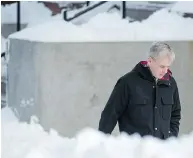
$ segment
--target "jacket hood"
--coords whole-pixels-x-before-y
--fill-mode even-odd
[[[147,61],[140,61],[134,68],[132,71],[136,71],[137,72],[144,78],[153,81],[151,80],[155,80],[155,78],[152,74],[147,64]],[[167,73],[160,79],[159,80],[165,81],[169,81],[172,75],[172,72],[168,69]]]

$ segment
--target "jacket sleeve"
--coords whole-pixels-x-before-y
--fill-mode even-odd
[[[107,134],[111,134],[111,133],[115,127],[119,118],[122,114],[126,108],[127,104],[128,104],[128,100],[129,96],[128,87],[126,82],[120,78],[117,82],[104,109],[102,112],[101,117],[99,123],[99,131],[101,131]]]
[[[171,136],[173,136],[177,137],[179,132],[179,128],[181,116],[181,106],[180,102],[178,88],[176,83],[176,88],[174,92],[174,104],[172,108],[171,118],[170,125]]]

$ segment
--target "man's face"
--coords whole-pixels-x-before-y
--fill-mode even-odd
[[[154,77],[158,79],[162,78],[167,72],[172,63],[172,61],[170,57],[168,56],[164,56],[160,57],[156,59],[149,57],[148,60],[148,65]]]

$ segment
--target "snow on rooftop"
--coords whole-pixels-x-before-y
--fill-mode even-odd
[[[25,29],[19,32],[12,34],[9,38],[23,39],[32,41],[49,42],[73,42],[96,41],[138,41],[167,40],[193,40],[193,19],[189,18],[185,18],[175,13],[170,13],[167,9],[163,9],[156,12],[147,19],[141,22],[135,22],[129,23],[128,20],[124,20],[116,13],[102,13],[97,15],[90,20],[87,23],[80,26],[76,26],[70,23],[68,23],[62,20],[53,20],[49,22]]]
[[[2,120],[2,127],[1,131],[2,133],[1,137],[2,139],[1,153],[3,158],[70,158],[119,158],[117,157],[126,158],[189,158],[193,157],[193,152],[192,148],[193,144],[193,133],[179,137],[178,139],[173,138],[166,141],[162,141],[149,136],[142,139],[139,135],[135,134],[136,135],[129,136],[124,133],[117,136],[109,136],[90,128],[86,128],[76,132],[78,134],[71,138],[61,136],[53,128],[49,132],[45,132],[41,126],[34,121],[29,124],[22,122],[18,122],[11,109],[6,107],[1,110]]]
[[[185,13],[193,13],[193,1],[179,1],[181,2],[177,2],[171,9],[171,10],[180,12]]]

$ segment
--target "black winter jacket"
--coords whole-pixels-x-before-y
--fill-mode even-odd
[[[148,64],[144,61],[137,64],[133,70],[120,78],[117,82],[111,95],[103,111],[102,110],[101,118],[99,124],[99,130],[105,133],[111,133],[118,122],[120,132],[125,132],[129,134],[139,133],[141,136],[150,135],[162,139],[166,139],[171,136],[178,136],[179,128],[179,122],[181,118],[181,108],[177,85],[175,79],[171,75],[170,71],[167,72],[163,78],[158,80],[157,83],[146,64]]]

